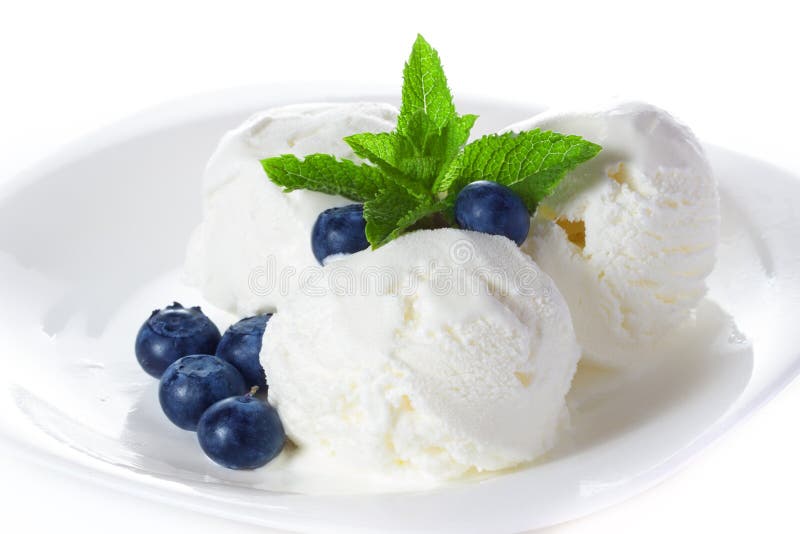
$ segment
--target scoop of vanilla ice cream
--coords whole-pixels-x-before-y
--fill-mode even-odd
[[[468,471],[498,470],[534,459],[553,446],[580,351],[576,341],[567,305],[548,276],[508,238],[452,229],[415,231],[374,251],[366,250],[327,264],[313,283],[302,286],[270,321],[264,335],[261,359],[268,375],[270,400],[277,407],[288,435],[301,449],[341,465],[394,476],[419,475],[434,479],[455,477]]]
[[[660,338],[686,320],[706,292],[705,279],[713,269],[719,232],[720,216],[717,184],[700,144],[690,130],[661,109],[642,103],[624,103],[593,111],[565,113],[549,112],[506,128],[512,131],[539,129],[579,135],[604,147],[596,158],[574,170],[538,208],[524,249],[553,278],[569,305],[578,338],[588,359],[611,366],[625,365],[647,356]]]
[[[285,193],[268,179],[260,163],[260,159],[285,154],[303,156],[315,153],[325,153],[359,161],[342,138],[356,133],[389,131],[395,126],[397,111],[392,105],[375,103],[339,103],[285,106],[260,112],[224,135],[206,167],[203,188],[203,219],[190,240],[185,268],[187,282],[201,289],[205,298],[215,305],[242,316],[274,310],[296,286],[302,270],[316,264],[310,245],[312,227],[319,213],[325,209],[352,203],[344,198],[303,190]]]

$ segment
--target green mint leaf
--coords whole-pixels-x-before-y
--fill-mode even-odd
[[[393,132],[384,132],[382,133],[365,133],[355,134],[344,139],[351,147],[356,155],[370,161],[383,171],[387,178],[402,186],[415,196],[425,196],[428,192],[412,178],[402,172],[397,164],[396,157],[397,134]]]
[[[475,123],[478,117],[477,115],[467,114],[456,118],[450,123],[446,142],[444,146],[445,162],[445,166],[452,162],[464,147],[468,140],[471,130]]]
[[[333,195],[339,195],[357,202],[365,202],[375,197],[384,183],[384,176],[378,168],[366,164],[359,165],[349,160],[341,160],[331,155],[323,154],[310,155],[301,160],[295,156],[287,154],[262,160],[262,165],[269,179],[274,183],[284,188],[284,193],[299,189],[306,189]]]
[[[438,128],[423,111],[419,111],[409,120],[407,133],[363,133],[350,136],[344,139],[357,155],[375,164],[397,183],[416,196],[429,196],[433,185],[459,153],[468,139],[470,131],[477,117],[476,115],[455,116],[442,128]]]
[[[582,163],[592,158],[600,151],[601,147],[578,136],[561,134],[536,129],[524,132],[485,136],[468,145],[433,189],[439,192],[447,192],[447,205],[452,206],[459,191],[470,182],[481,180],[490,180],[508,186],[522,197],[529,209],[533,211],[541,200],[553,192],[566,173]]]
[[[357,156],[370,161],[374,164],[381,167],[386,166],[396,169],[396,161],[395,157],[396,149],[396,134],[393,132],[383,132],[381,133],[361,133],[352,135],[344,138],[344,140],[352,149]]]
[[[413,196],[405,189],[389,181],[374,199],[367,201],[364,206],[364,215],[366,222],[366,236],[373,248],[377,248],[396,238],[406,229],[426,216],[442,211],[441,203],[432,197],[421,199]]]
[[[408,123],[408,130],[406,134],[397,136],[395,161],[397,167],[404,175],[413,177],[414,181],[422,185],[426,191],[432,191],[435,184],[460,152],[467,140],[471,129],[477,117],[473,115],[457,116],[451,118],[444,127],[440,128],[435,125],[428,115],[418,111]]]
[[[397,135],[396,160],[398,167],[403,174],[413,177],[414,181],[422,186],[426,191],[430,191],[434,179],[439,169],[441,150],[441,131],[424,112],[418,111],[410,119],[407,125],[407,133]]]
[[[409,58],[405,66],[403,74],[402,103],[397,126],[398,133],[407,134],[410,120],[420,111],[429,117],[430,121],[438,128],[443,128],[456,114],[451,93],[438,54],[422,36],[418,35]]]
[[[385,178],[401,186],[414,196],[420,198],[424,198],[430,195],[429,188],[425,187],[413,173],[406,172],[407,166],[398,163],[398,142],[401,137],[395,132],[387,133],[363,133],[350,136],[344,139],[351,147],[356,155],[369,160],[384,172]]]

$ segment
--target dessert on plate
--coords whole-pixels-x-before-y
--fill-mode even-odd
[[[313,463],[315,469],[349,469],[380,477],[441,481],[517,467],[544,457],[570,425],[566,400],[579,360],[620,370],[652,359],[660,341],[689,320],[706,291],[705,280],[714,265],[719,226],[717,183],[698,141],[687,127],[649,103],[623,102],[592,110],[543,113],[476,140],[469,137],[477,116],[457,114],[437,53],[420,35],[405,66],[401,109],[382,103],[299,104],[262,111],[222,137],[203,178],[203,219],[187,245],[186,279],[212,305],[232,313],[239,320],[222,335],[200,309],[175,304],[154,312],[139,331],[135,354],[149,374],[160,378],[159,396],[166,416],[181,428],[196,432],[201,449],[215,462],[231,469],[258,469],[280,456],[290,461]]]

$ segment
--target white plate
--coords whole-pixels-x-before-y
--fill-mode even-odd
[[[626,376],[581,371],[570,397],[574,429],[545,460],[521,470],[422,492],[330,495],[330,480],[290,480],[282,471],[239,473],[218,468],[204,458],[191,435],[166,423],[157,406],[154,382],[137,367],[132,351],[135,332],[150,310],[174,299],[197,303],[197,296],[177,282],[188,234],[200,218],[200,175],[220,134],[254,111],[272,105],[311,100],[343,100],[366,91],[305,85],[231,91],[170,104],[99,132],[4,185],[0,193],[0,335],[4,365],[0,380],[0,438],[4,447],[57,469],[140,495],[239,520],[293,530],[468,531],[510,532],[538,527],[578,517],[628,497],[658,482],[791,380],[800,369],[798,316],[800,251],[800,182],[797,177],[761,162],[714,147],[707,147],[722,190],[723,238],[709,299],[698,310],[698,327],[677,336],[671,356],[654,370]],[[481,114],[477,129],[486,132],[531,115],[537,108],[473,99],[460,102],[459,110]]]

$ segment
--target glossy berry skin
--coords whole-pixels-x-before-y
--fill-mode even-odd
[[[155,310],[139,329],[135,343],[135,354],[140,365],[147,373],[156,378],[160,378],[168,366],[181,357],[192,354],[214,354],[221,337],[218,329],[199,307],[185,308],[177,302],[161,310]]]
[[[363,214],[363,206],[359,204],[327,209],[319,215],[313,227],[311,241],[313,254],[320,264],[329,256],[336,254],[349,254],[366,249],[369,245],[365,233],[366,223]]]
[[[205,454],[215,462],[229,469],[254,469],[265,465],[279,454],[285,444],[285,431],[276,410],[264,401],[248,395],[229,398],[218,402],[209,408],[200,419],[197,431],[198,441]]]
[[[243,376],[248,387],[258,386],[260,392],[267,393],[267,385],[265,373],[259,359],[264,331],[272,314],[265,314],[246,318],[230,326],[224,334],[217,348],[216,355],[236,367]]]
[[[496,182],[484,181],[476,181],[468,185],[461,190],[456,198],[455,207],[455,217],[459,226],[463,229],[504,236],[521,245],[525,240],[528,234],[530,226],[530,215],[522,199],[509,188]]]
[[[195,430],[202,415],[210,406],[222,399],[246,393],[248,389],[243,377],[231,364],[215,356],[209,355],[190,355],[179,359],[168,367],[161,379],[159,389],[159,399],[163,412],[176,426],[186,430]]]

